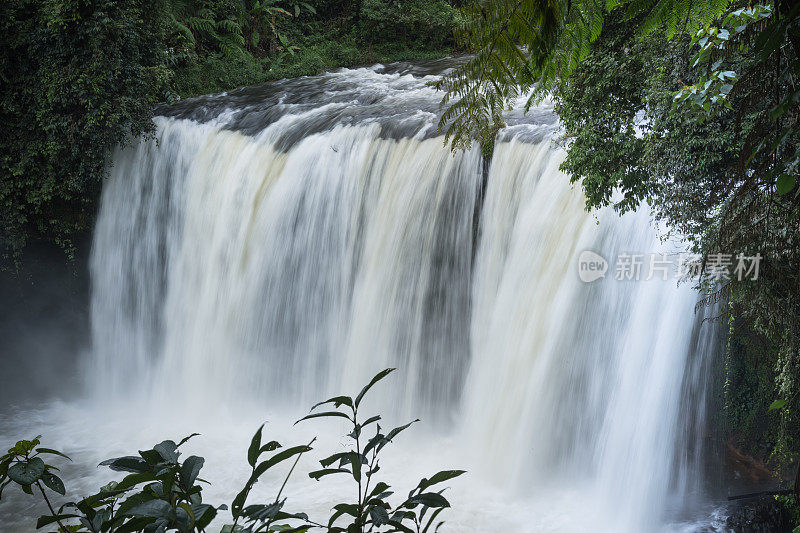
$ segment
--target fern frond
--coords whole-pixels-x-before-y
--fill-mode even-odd
[[[189,27],[188,27],[172,15],[171,18],[171,29],[178,35],[194,46],[196,42],[194,35]]]
[[[192,16],[186,19],[186,23],[193,31],[207,35],[216,35],[216,24],[213,19]]]
[[[229,19],[224,19],[216,22],[216,28],[222,32],[232,34],[242,35],[242,29],[237,21]]]

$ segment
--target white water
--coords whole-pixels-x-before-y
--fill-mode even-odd
[[[305,79],[321,91],[292,102],[291,88],[264,105],[252,94],[243,103],[233,95],[206,103],[214,118],[201,123],[185,118],[158,118],[156,139],[119,152],[103,196],[92,256],[92,352],[87,358],[89,402],[55,405],[36,416],[59,446],[91,462],[195,431],[203,433],[190,450],[207,456],[208,501],[230,499],[246,475],[244,451],[252,431],[266,418],[283,441],[298,442],[321,431],[320,453],[339,447],[340,424],[292,428],[288,424],[319,399],[357,391],[376,371],[391,366],[399,370],[379,388],[371,405],[398,422],[420,416],[424,424],[401,438],[384,471],[407,486],[438,468],[465,468],[470,474],[452,483],[447,531],[631,531],[691,530],[698,525],[683,512],[701,500],[697,427],[701,426],[709,339],[693,336],[695,293],[673,281],[616,281],[612,263],[617,254],[676,250],[660,243],[645,210],[621,217],[610,211],[586,213],[582,193],[557,168],[564,155],[550,140],[554,125],[548,107],[516,123],[497,145],[484,192],[479,151],[451,154],[434,132],[436,94],[418,77],[371,68]],[[315,483],[300,474],[288,489],[290,507],[325,512],[344,489],[338,483]],[[606,278],[586,285],[577,276],[577,258],[582,250],[596,250],[612,262]],[[109,474],[93,470],[75,483],[87,490]]]

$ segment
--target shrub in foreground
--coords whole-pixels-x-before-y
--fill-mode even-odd
[[[315,520],[306,513],[287,511],[283,492],[302,455],[311,450],[314,442],[285,448],[275,440],[264,442],[262,424],[252,439],[246,456],[252,473],[229,506],[203,502],[201,470],[205,459],[194,455],[182,459],[180,449],[195,433],[177,442],[167,440],[137,455],[104,460],[101,465],[126,474],[121,480],[110,483],[91,496],[55,507],[53,501],[55,494],[66,496],[65,484],[56,473],[58,469],[46,461],[59,457],[70,459],[60,451],[40,446],[40,438],[18,441],[0,460],[0,498],[5,487],[13,485],[30,495],[41,495],[51,513],[38,519],[37,528],[56,527],[58,532],[124,533],[129,532],[157,533],[169,531],[203,532],[220,512],[230,509],[233,522],[222,526],[222,533],[299,532],[319,530],[335,533],[391,532],[432,533],[442,525],[438,515],[451,505],[437,486],[464,473],[460,470],[446,470],[421,480],[402,501],[395,503],[390,485],[378,480],[379,460],[386,445],[416,421],[382,432],[379,415],[365,417],[358,411],[364,396],[378,382],[395,369],[387,369],[377,374],[355,397],[338,396],[312,406],[311,413],[297,422],[331,417],[348,419],[352,431],[346,436],[351,440],[348,448],[319,461],[322,468],[307,474],[317,481],[335,474],[347,475],[353,482],[352,498],[334,505],[328,519]],[[267,471],[287,462],[292,464],[273,498],[267,501],[249,502],[252,488]]]

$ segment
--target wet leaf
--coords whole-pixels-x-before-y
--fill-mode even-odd
[[[370,389],[373,386],[379,381],[395,370],[395,368],[389,368],[382,371],[375,375],[372,379],[362,390],[355,399],[354,402],[355,407],[359,406],[365,395]]]
[[[17,483],[24,486],[33,484],[40,479],[45,469],[45,464],[43,460],[37,457],[33,457],[26,462],[14,464],[9,468],[7,473],[8,477]]]

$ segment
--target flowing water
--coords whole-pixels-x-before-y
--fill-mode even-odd
[[[245,448],[261,421],[286,444],[319,435],[319,454],[340,449],[341,423],[290,425],[315,402],[340,393],[355,393],[378,369],[399,369],[376,389],[370,405],[395,423],[418,417],[424,421],[398,439],[383,469],[402,492],[437,469],[465,468],[469,474],[451,483],[447,531],[690,531],[713,526],[702,492],[703,428],[714,334],[694,316],[695,292],[672,279],[615,280],[613,260],[621,253],[680,252],[680,243],[661,241],[646,208],[620,217],[612,211],[585,212],[583,192],[558,170],[564,154],[555,141],[557,122],[547,103],[524,115],[512,110],[489,165],[476,150],[452,154],[436,132],[439,94],[425,84],[452,64],[444,62],[347,70],[196,99],[162,110],[154,137],[119,151],[104,189],[91,258],[91,349],[83,358],[86,392],[81,398],[7,416],[3,442],[22,432],[36,431],[86,465],[198,430],[187,451],[206,455],[206,500],[217,503],[230,499],[247,475]],[[315,482],[300,474],[288,486],[289,507],[323,515],[347,488],[344,480]],[[611,261],[606,277],[587,284],[578,279],[578,256],[588,249]],[[73,490],[87,492],[112,476],[102,469],[67,469]],[[27,530],[16,517],[34,511],[18,499],[19,513],[0,506],[7,529]],[[266,497],[270,480],[256,487]],[[311,456],[300,467],[314,468]]]

